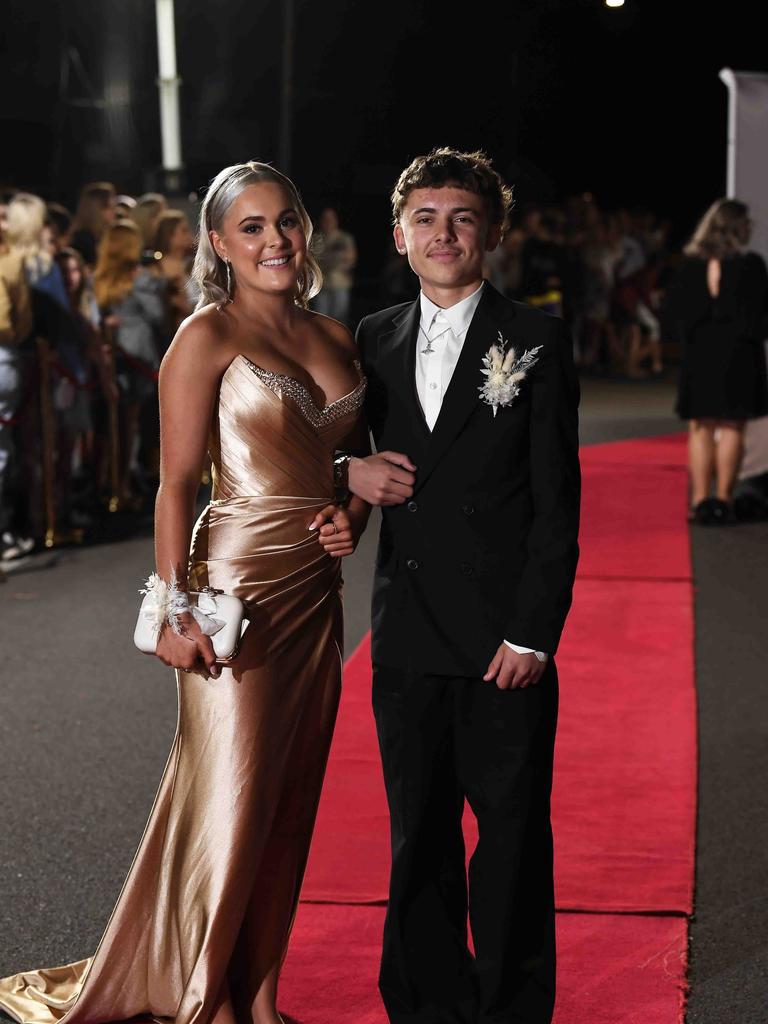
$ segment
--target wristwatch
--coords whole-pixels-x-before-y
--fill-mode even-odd
[[[352,456],[348,454],[341,454],[334,458],[333,467],[334,501],[338,506],[346,506],[349,502],[352,496],[349,489],[348,478],[349,466]]]

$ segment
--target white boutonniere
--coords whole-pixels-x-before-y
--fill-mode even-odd
[[[511,404],[520,392],[520,383],[526,376],[528,371],[538,360],[537,354],[542,345],[530,350],[526,350],[518,360],[514,347],[506,351],[507,343],[499,330],[498,335],[498,343],[492,346],[483,358],[484,368],[480,371],[487,378],[479,390],[481,399],[492,407],[495,418],[499,406],[505,407]]]

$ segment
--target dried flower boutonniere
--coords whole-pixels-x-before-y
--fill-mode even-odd
[[[480,371],[487,378],[479,390],[482,400],[492,406],[494,418],[500,406],[509,406],[519,393],[520,383],[526,376],[527,372],[538,360],[537,354],[542,346],[524,352],[518,360],[514,347],[506,351],[507,343],[499,330],[497,344],[493,344],[483,359],[484,368]]]

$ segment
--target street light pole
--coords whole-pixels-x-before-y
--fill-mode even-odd
[[[159,76],[158,80],[162,150],[162,164],[165,189],[171,192],[178,192],[181,188],[182,159],[179,108],[179,93],[180,79],[177,74],[174,10],[174,0],[155,0],[156,15]]]

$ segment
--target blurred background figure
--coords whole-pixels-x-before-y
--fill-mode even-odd
[[[166,324],[167,307],[165,301],[167,282],[160,274],[153,259],[149,266],[142,265],[143,239],[139,229],[132,221],[122,220],[108,228],[100,248],[94,275],[94,291],[102,319],[112,343],[115,370],[120,396],[120,459],[118,499],[122,506],[136,504],[140,499],[131,482],[142,410],[148,402],[157,400],[157,373],[161,356],[163,330]],[[141,472],[156,476],[156,442],[153,451],[144,453],[143,465],[136,464],[137,476],[133,483],[141,485]]]
[[[318,223],[318,230],[313,239],[313,249],[323,274],[323,286],[321,291],[312,301],[311,305],[314,310],[332,317],[341,322],[349,325],[349,319],[353,281],[353,270],[357,263],[357,247],[352,235],[341,229],[338,214],[333,208],[327,207],[321,212]]]
[[[58,423],[55,488],[59,530],[63,533],[90,524],[92,511],[98,499],[94,484],[98,477],[97,457],[106,449],[96,441],[95,422],[100,425],[99,438],[107,434],[106,417],[100,407],[101,395],[117,402],[117,388],[111,373],[106,347],[102,345],[99,330],[99,313],[81,253],[72,248],[63,248],[56,256],[69,302],[69,342],[63,352],[57,353],[53,398]]]
[[[60,269],[54,259],[50,238],[46,231],[46,205],[40,197],[20,191],[8,203],[6,238],[11,250],[21,257],[30,293],[33,319],[32,337],[19,349],[19,367],[23,404],[16,430],[16,444],[19,461],[20,483],[17,496],[17,516],[24,525],[22,534],[26,540],[43,538],[45,532],[45,500],[44,453],[46,444],[53,446],[54,438],[42,435],[40,425],[46,410],[41,406],[41,378],[48,372],[49,362],[70,353],[68,299]]]
[[[737,200],[722,199],[715,202],[704,215],[685,249],[686,257],[669,293],[666,307],[671,329],[683,343],[676,411],[682,419],[689,421],[689,454],[691,481],[691,519],[702,524],[727,523],[733,520],[732,496],[743,452],[744,422],[768,414],[768,388],[763,340],[768,332],[768,273],[761,255],[746,250],[752,230],[747,206]]]
[[[49,251],[54,256],[69,244],[73,220],[73,216],[67,208],[58,203],[47,203],[46,208],[45,226],[43,234],[44,245]]]
[[[133,209],[129,211],[129,215],[139,228],[142,240],[142,249],[153,249],[159,217],[167,210],[167,202],[164,196],[159,193],[150,192],[139,197]]]
[[[393,305],[412,300],[418,291],[418,280],[411,269],[406,256],[398,252],[393,237],[389,236],[387,250],[387,257],[381,272],[379,281],[378,302],[383,307]]]
[[[129,195],[122,194],[115,197],[115,214],[117,218],[132,218],[135,209],[137,205],[136,199]]]
[[[158,269],[167,282],[166,296],[169,310],[169,321],[167,327],[168,343],[171,340],[182,320],[186,318],[194,309],[199,296],[195,287],[190,279],[191,261],[195,250],[195,239],[186,214],[181,211],[172,209],[162,212],[158,220],[152,248],[161,255]]]
[[[94,182],[84,186],[81,192],[71,230],[69,245],[81,253],[87,266],[92,268],[96,262],[97,247],[106,229],[115,220],[115,186],[109,182]]]
[[[15,504],[14,499],[13,474],[19,472],[16,458],[15,429],[20,411],[22,394],[21,352],[32,331],[32,310],[22,254],[11,249],[6,240],[7,204],[0,223],[0,561],[17,558],[31,550],[32,540],[14,531],[13,515]]]
[[[523,300],[557,316],[561,316],[563,312],[563,285],[565,270],[565,254],[559,229],[561,225],[557,213],[553,210],[541,211],[535,208],[529,211],[525,221],[528,236],[523,244],[521,258],[522,263],[520,289]]]
[[[618,365],[623,362],[621,350],[612,318],[612,297],[617,265],[621,256],[621,250],[617,224],[614,218],[598,215],[592,221],[586,233],[583,252],[584,266],[584,342],[582,347],[581,364],[583,368],[610,370],[613,364]]]

